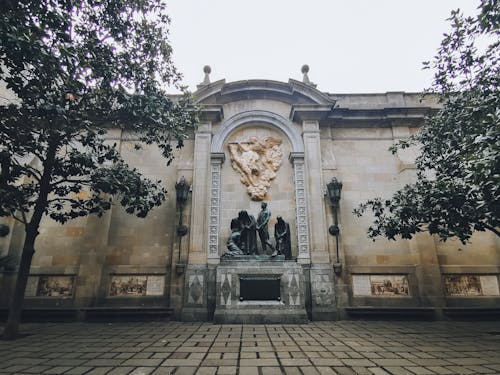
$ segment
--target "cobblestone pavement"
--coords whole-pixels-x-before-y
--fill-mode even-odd
[[[500,374],[500,322],[448,322],[341,321],[337,322],[319,322],[302,325],[217,325],[206,323],[154,322],[101,324],[97,323],[25,324],[21,330],[28,336],[14,341],[0,341],[0,374],[72,374],[99,375],[222,374],[258,375],[289,374]]]

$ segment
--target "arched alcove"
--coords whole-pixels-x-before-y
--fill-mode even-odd
[[[291,145],[291,152],[303,152],[304,147],[302,139],[300,134],[289,120],[278,114],[272,112],[259,110],[253,110],[240,113],[231,117],[223,122],[220,129],[213,137],[211,147],[211,153],[217,153],[224,152],[223,147],[224,142],[232,132],[241,127],[250,124],[261,124],[280,131],[286,135]]]

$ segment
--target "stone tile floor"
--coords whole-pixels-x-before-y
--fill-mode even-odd
[[[216,325],[207,323],[153,322],[127,323],[62,323],[24,324],[21,331],[28,336],[14,341],[0,341],[0,374],[66,374],[105,375],[218,374],[263,375],[286,374],[500,374],[500,322],[459,322],[441,321],[437,322],[369,321],[340,321],[336,322],[318,322],[301,325]]]

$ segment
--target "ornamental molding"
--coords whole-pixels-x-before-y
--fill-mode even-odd
[[[286,135],[290,142],[292,147],[292,152],[304,152],[303,140],[299,130],[295,127],[291,121],[273,112],[257,110],[252,110],[239,113],[231,117],[223,122],[219,131],[212,137],[211,153],[217,153],[224,152],[223,147],[225,141],[234,130],[247,124],[259,125],[264,125],[282,132]]]

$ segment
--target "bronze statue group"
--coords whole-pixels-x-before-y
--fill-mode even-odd
[[[231,234],[227,241],[227,250],[224,256],[253,255],[267,254],[267,247],[271,252],[271,256],[284,255],[286,259],[291,259],[291,252],[290,229],[289,224],[283,220],[281,216],[277,216],[277,221],[274,228],[275,247],[270,241],[270,237],[268,227],[271,213],[267,207],[267,203],[263,202],[261,205],[261,210],[258,215],[257,220],[250,214],[247,211],[243,210],[238,213],[238,217],[231,220]],[[257,233],[261,243],[261,251],[259,254],[257,243]]]

